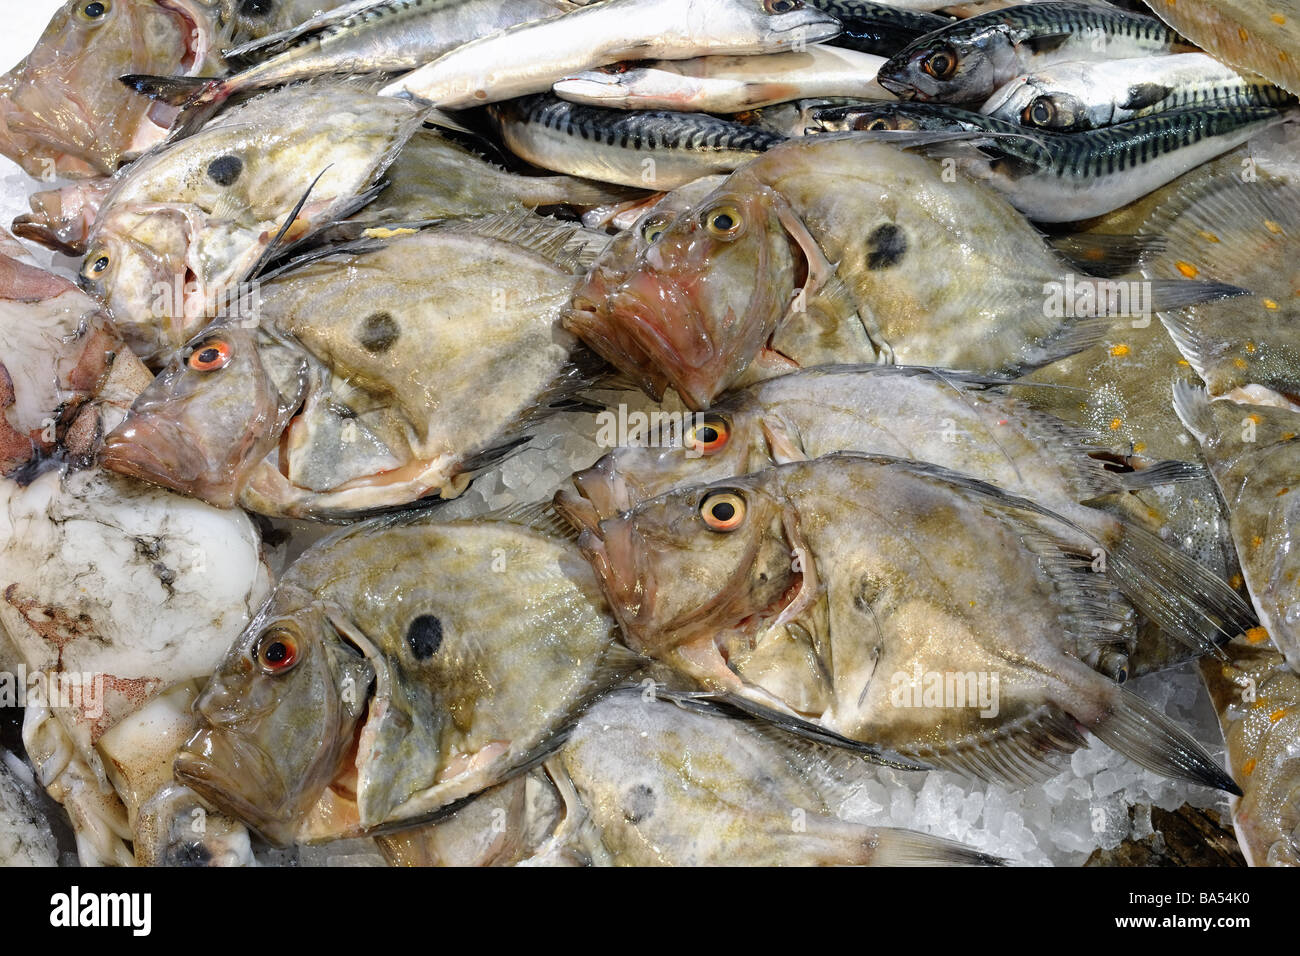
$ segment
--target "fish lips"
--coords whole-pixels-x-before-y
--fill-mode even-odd
[[[642,271],[635,273],[612,294],[604,305],[609,325],[628,338],[653,371],[674,388],[687,406],[696,411],[706,410],[725,385],[727,354],[717,347],[704,325],[703,314],[689,287],[657,273]]]
[[[577,530],[597,530],[600,521],[616,516],[634,507],[642,496],[633,493],[630,483],[602,461],[593,466],[572,476],[573,489],[563,488],[557,491],[553,501],[556,511]]]
[[[206,727],[195,732],[176,755],[172,766],[176,779],[188,786],[214,806],[249,824],[271,842],[280,845],[292,844],[297,826],[297,808],[290,806],[290,792],[269,757],[254,744],[229,731]]]
[[[614,614],[632,648],[640,651],[645,630],[644,623],[651,611],[656,591],[655,584],[640,560],[641,550],[632,522],[621,518],[599,521],[595,526],[585,528],[579,536],[577,545],[593,568]]]
[[[98,457],[99,464],[108,470],[152,483],[205,501],[218,507],[232,508],[237,501],[238,490],[234,481],[227,482],[214,479],[212,466],[185,431],[173,423],[159,417],[131,415],[106,437]]]

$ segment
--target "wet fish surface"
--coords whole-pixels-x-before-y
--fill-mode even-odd
[[[1033,779],[1046,753],[1075,750],[1085,728],[1156,772],[1240,792],[1197,743],[1079,659],[1080,647],[1109,644],[1128,611],[1111,588],[1137,569],[1118,573],[1119,551],[1112,552],[1111,572],[1097,575],[1070,541],[1052,532],[1053,513],[932,465],[841,453],[707,485],[679,489],[584,531],[579,542],[594,564],[630,647],[663,661],[743,709],[813,736],[829,734],[842,745],[857,741],[865,756],[906,766],[949,766],[986,778]],[[985,674],[983,691],[975,678],[960,702],[921,693],[926,673]],[[1025,585],[1015,596],[1005,593],[1007,579]],[[1139,562],[1156,574],[1159,559]]]
[[[268,604],[228,653],[196,704],[203,726],[176,761],[177,778],[278,844],[356,834],[388,824],[416,823],[521,771],[546,753],[585,704],[620,678],[609,657],[615,630],[593,575],[572,542],[511,521],[439,522],[426,517],[356,525],[307,552],[282,578]]]

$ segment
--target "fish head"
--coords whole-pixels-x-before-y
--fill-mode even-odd
[[[564,324],[599,354],[643,385],[670,383],[693,411],[707,409],[715,397],[735,382],[766,343],[794,299],[798,261],[779,214],[780,198],[770,189],[737,173],[707,199],[676,216],[645,248],[617,287],[605,275],[579,289]]]
[[[842,31],[842,24],[837,18],[802,0],[724,0],[724,3],[690,4],[691,15],[702,22],[692,24],[699,35],[713,36],[718,40],[720,48],[737,52],[772,52],[786,50],[831,39]]]
[[[1050,85],[1039,81],[1034,76],[1021,76],[999,88],[981,107],[981,112],[1022,126],[1063,132],[1078,131],[1091,128],[1087,105],[1074,95],[1061,90],[1053,90]]]
[[[877,80],[885,89],[904,100],[937,101],[949,103],[964,103],[986,99],[1000,84],[998,79],[1014,69],[1014,50],[1010,39],[1002,29],[988,28],[973,36],[959,38],[943,34],[921,37],[888,59],[878,70]]]
[[[186,345],[135,401],[125,420],[107,436],[99,456],[102,467],[185,493],[221,507],[233,507],[249,477],[278,442],[293,412],[300,406],[306,390],[307,362],[259,331],[234,324],[215,324]]]
[[[847,132],[866,132],[887,133],[897,131],[912,132],[936,129],[944,130],[952,128],[950,123],[915,111],[902,108],[905,104],[883,102],[878,104],[857,104],[820,107],[810,111],[807,131],[814,133]]]
[[[757,626],[786,607],[801,578],[787,539],[783,501],[769,488],[768,475],[757,474],[704,486],[691,486],[671,491],[581,532],[578,545],[591,563],[631,648],[655,658],[682,644],[746,626]]]
[[[128,344],[141,359],[155,368],[209,322],[201,274],[191,267],[189,255],[195,229],[192,211],[184,207],[159,204],[143,207],[119,207],[106,209],[86,242],[87,248],[79,269],[79,285],[107,306]]]
[[[274,844],[292,844],[303,819],[344,766],[352,753],[374,673],[365,656],[336,631],[325,608],[306,589],[282,583],[261,613],[232,646],[194,705],[199,727],[175,757],[175,777],[217,807],[248,823]]]
[[[120,75],[135,73],[174,75],[191,73],[208,59],[213,45],[212,29],[213,15],[197,0],[70,0],[54,16],[31,53],[12,73],[12,86],[7,96],[5,126],[11,135],[31,138],[51,148],[56,161],[59,153],[83,160],[98,174],[112,173],[125,158],[138,154],[161,140],[174,118],[175,109],[155,103],[119,82]],[[0,151],[23,164],[21,144],[10,137],[0,137]],[[32,173],[51,172],[46,165]]]
[[[658,413],[664,417],[650,434],[636,437],[605,455],[591,467],[572,475],[573,488],[562,488],[555,496],[555,506],[577,529],[594,528],[601,520],[614,517],[679,486],[706,483],[755,471],[770,464],[759,409],[749,395],[734,395],[721,405],[703,413]]]

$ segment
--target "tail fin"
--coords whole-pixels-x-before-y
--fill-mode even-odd
[[[869,861],[872,866],[1002,866],[1008,864],[1005,859],[982,852],[953,841],[917,832],[892,828],[880,828],[872,831],[868,841]]]
[[[1229,585],[1208,569],[1143,529],[1125,522],[1117,541],[1106,556],[1110,566],[1108,575],[1139,610],[1179,640],[1203,653],[1219,652],[1217,646],[1259,624],[1254,611]]]
[[[1118,696],[1114,710],[1091,730],[1098,738],[1145,768],[1169,777],[1207,786],[1239,796],[1243,791],[1193,738],[1135,695],[1117,688]]]
[[[220,101],[226,98],[224,81],[220,79],[180,76],[159,76],[144,74],[130,74],[119,77],[120,82],[139,93],[172,106],[185,108]]]
[[[1174,310],[1204,302],[1249,294],[1248,290],[1223,282],[1199,280],[1165,279],[1150,280],[1150,298],[1152,310],[1158,312]]]
[[[1209,478],[1209,472],[1199,463],[1177,460],[1165,460],[1131,472],[1115,473],[1115,477],[1126,491],[1140,490],[1185,481],[1201,480]]]

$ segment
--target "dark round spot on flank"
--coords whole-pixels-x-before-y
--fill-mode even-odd
[[[894,224],[887,223],[878,227],[868,236],[867,243],[868,248],[867,267],[872,270],[887,268],[898,264],[906,253],[908,245],[906,235],[900,227]]]
[[[391,314],[386,312],[378,312],[369,316],[363,321],[358,340],[360,345],[367,351],[373,354],[381,354],[387,352],[400,336],[400,328]]]
[[[416,658],[420,660],[425,660],[432,656],[440,647],[443,637],[442,623],[435,615],[420,615],[410,623],[406,637],[407,642]]]
[[[242,173],[243,163],[239,157],[234,155],[223,155],[211,161],[207,168],[207,175],[216,184],[222,186],[229,186],[236,182]]]
[[[644,784],[639,784],[630,788],[626,794],[623,810],[625,819],[628,823],[637,824],[647,819],[653,815],[657,801],[655,793],[652,788]]]
[[[273,0],[244,0],[240,8],[241,14],[246,17],[260,18],[265,17],[273,11],[275,5]]]

